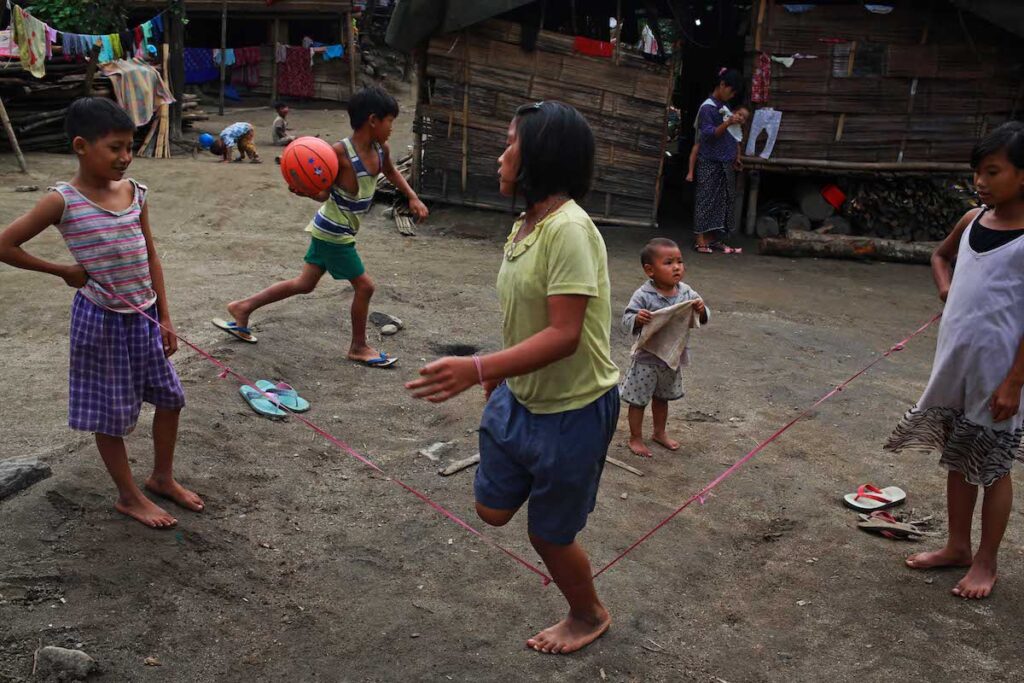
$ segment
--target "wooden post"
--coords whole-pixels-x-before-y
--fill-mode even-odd
[[[761,51],[762,41],[762,32],[764,20],[767,8],[768,0],[760,0],[756,23],[756,27],[754,43],[754,49],[757,53]]]
[[[278,98],[278,64],[276,56],[277,52],[277,46],[280,40],[280,19],[275,17],[272,24],[272,39],[273,49],[271,83],[271,98],[272,104],[276,102]]]
[[[351,9],[346,14],[346,34],[348,37],[348,48],[350,69],[350,97],[355,94],[357,88],[356,71],[357,67],[356,60],[356,44]]]
[[[752,170],[749,174],[748,192],[747,199],[747,209],[745,227],[745,233],[748,235],[754,235],[757,217],[760,178],[760,171]]]
[[[426,71],[427,49],[425,45],[417,49],[416,60],[416,105],[415,120],[418,125],[414,126],[413,154],[411,168],[411,181],[412,187],[418,194],[421,190],[422,162],[422,147],[423,141],[421,105],[425,103],[426,81]]]
[[[87,66],[85,79],[83,85],[82,95],[86,97],[91,96],[92,92],[92,86],[98,65],[98,57],[100,50],[100,44],[95,44],[92,48]]]
[[[464,68],[463,89],[462,136],[461,185],[461,190],[464,198],[468,187],[468,134],[469,112],[470,66],[470,55],[468,33],[463,31],[464,61]]]
[[[221,18],[220,65],[219,102],[219,115],[224,116],[225,100],[226,51],[227,15],[227,0],[222,0]]]
[[[170,109],[170,133],[171,139],[176,141],[182,139],[182,120],[185,86],[184,57],[184,27],[181,14],[184,10],[182,2],[176,1],[167,15],[169,20],[168,24],[169,42],[171,54],[170,68],[171,74],[164,74],[175,100]]]
[[[621,62],[621,47],[622,25],[622,0],[617,0],[616,13],[616,26],[614,34],[615,39],[614,52],[614,63],[618,66]]]
[[[737,173],[736,192],[730,229],[733,232],[738,232],[742,226],[744,204],[746,197],[747,176],[748,172],[744,169]]]
[[[4,105],[2,99],[0,99],[0,118],[5,129],[10,144],[16,156],[22,172],[27,173],[28,169],[25,159],[18,143],[16,136]]]
[[[652,213],[652,223],[656,225],[662,191],[661,185],[663,180],[666,153],[668,140],[667,135],[668,110],[671,105],[675,81],[675,72],[674,65],[670,65],[668,76],[667,91],[663,111],[663,118],[661,126],[662,134],[659,163],[656,179],[655,190]],[[681,58],[677,55],[674,55],[673,60]]]

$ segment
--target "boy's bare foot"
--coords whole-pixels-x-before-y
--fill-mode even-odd
[[[928,569],[946,567],[953,567],[972,566],[972,556],[969,548],[965,550],[952,549],[948,546],[936,551],[917,553],[906,558],[905,562],[908,567],[916,569]]]
[[[663,433],[656,433],[652,435],[652,440],[670,451],[675,451],[679,449],[680,443],[668,437],[667,433],[661,432]]]
[[[164,481],[151,477],[145,483],[146,490],[172,501],[182,507],[195,512],[202,512],[205,506],[201,498],[196,494],[180,485],[175,479]]]
[[[350,347],[347,357],[350,360],[363,362],[374,359],[380,358],[380,352],[368,346],[364,345],[360,347]]]
[[[177,524],[177,520],[171,515],[144,496],[140,492],[138,496],[130,499],[123,499],[119,497],[114,506],[117,511],[138,521],[148,527],[158,529],[170,528]]]
[[[586,619],[572,615],[552,626],[542,631],[527,641],[527,646],[537,651],[552,654],[566,654],[579,650],[588,645],[606,632],[610,626],[611,620],[609,613],[601,606],[598,613],[592,618]]]
[[[967,573],[952,590],[952,594],[969,599],[980,599],[990,596],[997,578],[995,564],[975,560]]]
[[[248,328],[249,318],[249,312],[245,308],[242,301],[232,301],[227,306],[227,310],[236,324],[240,327],[244,327]]]
[[[641,437],[631,437],[628,442],[628,446],[631,452],[638,456],[648,458],[653,456]]]

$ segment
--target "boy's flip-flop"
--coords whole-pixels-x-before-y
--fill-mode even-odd
[[[217,318],[210,320],[214,326],[243,341],[249,343],[257,343],[257,338],[251,332],[250,328],[239,326],[235,321],[227,321]]]
[[[248,385],[244,385],[239,388],[240,393],[252,409],[259,414],[268,417],[277,419],[286,417],[288,414],[279,407],[279,400],[271,400],[264,396],[262,392]]]
[[[864,484],[859,486],[856,492],[843,495],[844,504],[852,509],[860,511],[870,511],[886,509],[903,503],[906,499],[906,493],[898,487],[892,486],[880,489],[872,484]]]
[[[290,411],[298,413],[305,412],[310,409],[310,404],[306,399],[302,398],[294,388],[284,382],[274,383],[268,380],[257,380],[256,387],[266,393],[271,394],[279,400],[280,405]]]
[[[361,361],[364,365],[375,368],[387,368],[392,366],[398,361],[398,357],[392,357],[383,352],[382,351],[378,357]]]

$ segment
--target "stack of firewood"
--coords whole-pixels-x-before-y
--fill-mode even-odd
[[[967,180],[938,179],[926,177],[913,177],[882,180],[855,180],[847,190],[848,199],[843,212],[850,218],[856,233],[905,241],[927,242],[943,239],[963,214],[978,202]]]
[[[85,85],[88,77],[86,63],[48,63],[45,77],[38,80],[16,62],[10,62],[0,67],[0,94],[6,106],[15,134],[23,151],[64,151],[68,149],[68,143],[64,131],[64,123],[68,105],[75,99],[87,93],[98,96],[113,97],[110,80],[98,72],[92,77],[90,86]],[[6,136],[0,135],[0,150],[9,151],[10,146]]]

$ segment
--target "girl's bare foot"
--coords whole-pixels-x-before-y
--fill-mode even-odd
[[[117,511],[138,521],[148,527],[158,529],[171,528],[177,524],[177,520],[172,516],[140,493],[138,495],[127,499],[119,497],[114,506]]]
[[[980,599],[990,596],[997,578],[996,567],[995,563],[983,562],[976,559],[967,573],[952,590],[952,594],[969,599]]]
[[[240,327],[248,327],[250,313],[244,306],[243,301],[233,301],[227,305],[227,310],[236,324]]]
[[[631,437],[628,442],[628,446],[631,452],[638,456],[648,458],[652,457],[651,453],[643,441],[642,437]]]
[[[675,451],[679,449],[680,443],[668,437],[667,433],[664,432],[660,433],[656,433],[652,435],[652,440],[670,451]]]
[[[584,618],[570,615],[565,619],[539,633],[527,641],[527,646],[537,651],[552,654],[566,654],[579,650],[588,645],[606,632],[610,626],[611,620],[609,613],[601,606],[598,612],[590,618]]]
[[[940,550],[920,553],[909,556],[905,561],[908,567],[916,569],[928,569],[944,567],[951,567],[972,566],[972,556],[969,548],[961,550],[947,546]]]
[[[180,485],[176,480],[172,479],[164,481],[151,477],[145,482],[145,488],[155,494],[168,499],[186,509],[196,512],[202,512],[205,506],[201,498],[196,494]]]

